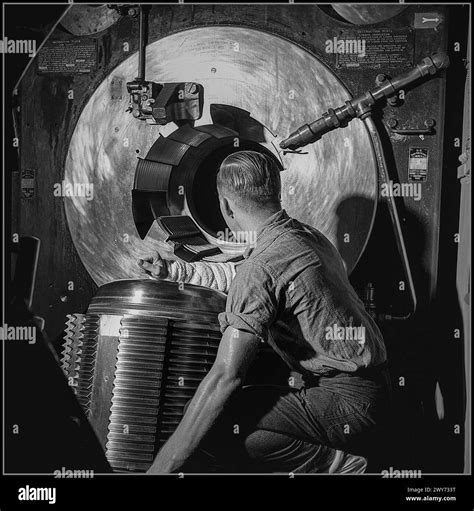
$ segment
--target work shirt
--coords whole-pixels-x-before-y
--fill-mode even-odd
[[[321,232],[288,216],[285,210],[280,210],[265,221],[256,232],[256,244],[245,251],[243,263],[238,266],[228,294],[225,311],[218,316],[222,333],[230,326],[241,331],[252,333],[272,347],[291,368],[304,374],[326,375],[337,372],[354,372],[361,368],[370,368],[386,361],[386,351],[383,338],[377,326],[350,284],[343,262],[337,250]]]

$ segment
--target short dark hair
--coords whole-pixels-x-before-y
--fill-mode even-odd
[[[225,158],[221,164],[220,169],[218,173],[216,182],[219,193],[226,193],[236,198],[245,204],[257,206],[266,206],[270,205],[279,206],[281,199],[281,186],[280,169],[275,160],[266,154],[255,151],[240,151],[231,154]]]

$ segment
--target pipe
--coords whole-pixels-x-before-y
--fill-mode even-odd
[[[139,5],[139,53],[138,76],[136,77],[136,81],[141,82],[145,81],[146,55],[146,47],[147,43],[146,39],[146,27],[147,15],[144,6]]]
[[[404,320],[409,318],[416,312],[417,306],[417,301],[416,292],[406,249],[401,226],[395,201],[393,195],[389,194],[388,199],[388,205],[391,218],[395,231],[395,237],[398,249],[401,256],[404,274],[409,286],[410,296],[412,304],[412,309],[407,315],[401,316],[394,316],[384,315],[384,319],[397,320]],[[367,115],[363,121],[370,134],[374,151],[383,180],[388,184],[390,180],[380,137],[371,115]]]
[[[330,109],[318,119],[309,124],[303,125],[280,143],[280,148],[293,150],[318,140],[326,133],[340,127],[345,127],[355,117],[363,118],[370,115],[374,104],[384,98],[389,98],[408,85],[429,74],[433,75],[449,66],[449,59],[446,54],[440,53],[423,59],[421,63],[405,73],[398,76],[391,80],[387,78],[380,86],[353,99],[346,101],[344,106],[334,109]]]

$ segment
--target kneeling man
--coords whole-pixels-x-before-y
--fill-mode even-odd
[[[202,382],[187,407],[181,423],[154,460],[148,473],[167,473],[187,470],[206,472],[205,462],[224,471],[255,472],[316,472],[325,445],[346,452],[357,452],[377,431],[390,391],[386,367],[386,351],[381,333],[349,282],[343,262],[337,250],[321,232],[290,217],[280,205],[281,185],[279,168],[265,155],[251,151],[241,151],[228,156],[221,165],[217,178],[220,207],[227,225],[234,232],[247,233],[247,240],[257,240],[246,250],[243,263],[235,267],[209,264],[208,273],[219,272],[229,284],[226,310],[218,315],[223,335],[214,365]],[[298,389],[276,386],[245,386],[246,373],[262,343],[266,343],[294,370],[303,375],[305,385]],[[165,262],[157,258],[138,262],[149,273],[166,277]]]

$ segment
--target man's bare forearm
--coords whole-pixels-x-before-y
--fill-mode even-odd
[[[249,367],[256,355],[260,342],[254,334],[243,332],[228,326],[224,332],[215,361],[210,371],[199,386],[183,418],[175,432],[159,452],[154,462],[150,468],[148,473],[168,473],[178,470],[182,465],[196,449],[201,441],[211,428],[222,411],[226,402],[235,390],[241,386]]]
[[[182,465],[196,449],[203,438],[210,429],[222,411],[226,402],[232,394],[242,383],[241,379],[237,377],[231,377],[217,368],[213,368],[200,384],[181,422],[176,430],[160,451],[148,472],[149,474],[168,473],[178,470]]]

